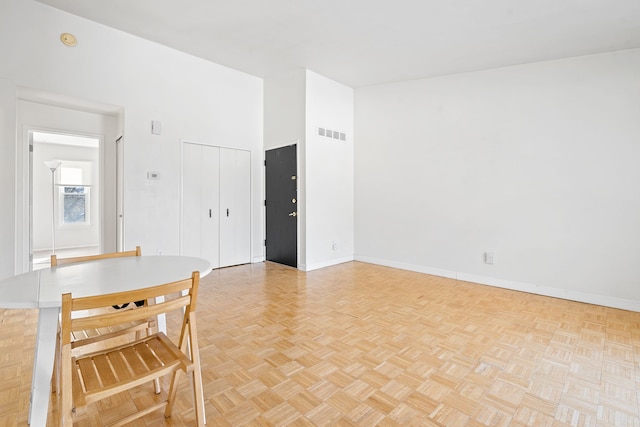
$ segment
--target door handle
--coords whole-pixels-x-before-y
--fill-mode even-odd
[[[229,208],[227,208],[226,211],[226,216],[229,217]]]
[[[212,218],[212,209],[209,209],[209,218]]]
[[[296,217],[297,215],[297,213],[295,212],[293,212],[289,214],[289,216]]]

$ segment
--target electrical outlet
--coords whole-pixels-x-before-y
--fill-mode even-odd
[[[487,264],[494,264],[495,262],[494,252],[485,252],[484,256],[486,265]]]
[[[332,250],[335,251],[338,249],[338,246],[336,242],[334,242],[336,241],[332,242]]]

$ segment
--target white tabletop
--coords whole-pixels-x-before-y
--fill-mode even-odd
[[[207,261],[199,258],[179,256],[144,256],[140,257],[122,257],[82,263],[70,264],[29,272],[0,281],[0,308],[37,308],[60,307],[62,293],[70,292],[76,297],[105,294],[143,288],[188,278],[193,271],[199,271],[202,277],[211,271],[211,266]]]
[[[17,309],[38,308],[38,291],[40,271],[32,271],[0,281],[0,308]]]
[[[74,297],[80,297],[94,295],[100,295],[149,287],[184,279],[189,278],[192,271],[200,271],[202,277],[211,271],[210,263],[200,258],[177,256],[142,256],[107,259],[96,262],[63,265],[41,271],[38,302],[40,307],[60,307],[62,293],[71,292]]]

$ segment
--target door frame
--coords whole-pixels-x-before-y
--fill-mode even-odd
[[[43,127],[37,126],[24,125],[23,130],[23,153],[26,149],[27,165],[23,180],[27,194],[26,200],[28,216],[28,221],[23,222],[23,228],[22,233],[25,244],[26,253],[23,259],[23,271],[31,271],[33,267],[33,158],[33,132],[38,132],[70,136],[74,136],[90,138],[98,140],[98,157],[97,166],[98,185],[97,212],[91,212],[92,217],[97,217],[99,222],[98,243],[101,253],[103,248],[104,234],[104,214],[103,210],[104,204],[104,135]]]

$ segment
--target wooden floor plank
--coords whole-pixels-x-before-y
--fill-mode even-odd
[[[267,262],[215,270],[201,280],[197,315],[208,425],[223,426],[312,426],[316,425],[397,426],[472,426],[491,425],[532,426],[621,425],[640,426],[640,313],[545,297],[358,262],[351,262],[306,273]],[[0,310],[0,425],[26,425],[37,315],[37,310]],[[77,426],[101,425],[121,412],[147,406],[157,399],[150,383],[112,399],[87,407]],[[135,426],[186,426],[194,424],[193,403],[187,381],[182,381],[171,420],[165,420],[161,413],[144,417]],[[51,398],[48,426],[57,426],[57,396]],[[169,317],[170,334],[181,319]]]

